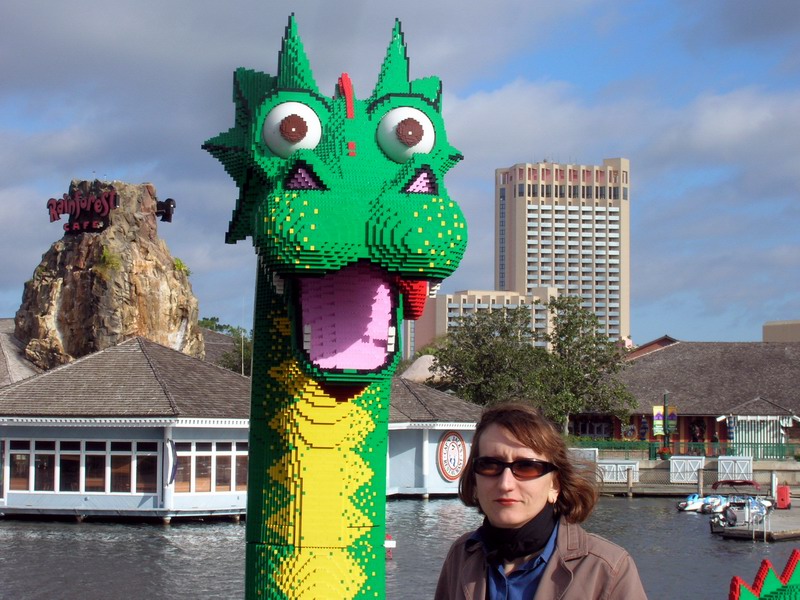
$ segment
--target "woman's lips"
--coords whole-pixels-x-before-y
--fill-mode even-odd
[[[511,506],[517,503],[517,500],[504,498],[499,499],[495,500],[495,502],[503,506]]]

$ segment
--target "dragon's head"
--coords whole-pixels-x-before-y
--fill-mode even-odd
[[[273,293],[283,296],[292,325],[293,346],[306,370],[318,379],[335,384],[368,382],[395,366],[402,318],[418,319],[431,288],[455,270],[464,252],[467,239],[464,217],[459,207],[449,198],[443,184],[444,174],[463,157],[447,140],[441,113],[441,83],[437,77],[409,80],[409,65],[400,24],[396,22],[376,86],[368,98],[358,100],[348,74],[340,75],[332,98],[318,91],[292,15],[286,28],[276,76],[239,68],[234,74],[235,127],[205,142],[203,147],[221,161],[241,191],[226,239],[231,244],[251,235],[263,275],[270,278]]]

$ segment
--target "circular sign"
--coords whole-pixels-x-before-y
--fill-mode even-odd
[[[458,479],[462,472],[465,464],[466,454],[466,446],[463,438],[458,432],[452,431],[444,434],[439,442],[437,452],[437,457],[438,467],[442,476],[448,481],[454,481]]]

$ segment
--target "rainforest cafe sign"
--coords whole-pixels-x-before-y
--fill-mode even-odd
[[[104,230],[109,224],[109,216],[112,209],[118,207],[118,195],[113,187],[99,194],[91,193],[87,196],[77,189],[73,190],[71,194],[64,193],[61,199],[49,198],[47,205],[51,222],[61,219],[61,215],[69,215],[69,222],[63,225],[64,232],[70,233],[97,232]]]

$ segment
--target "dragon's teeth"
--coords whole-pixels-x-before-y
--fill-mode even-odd
[[[311,350],[312,330],[312,326],[309,324],[305,324],[303,328],[303,348],[306,352],[310,352]]]
[[[441,283],[437,283],[435,284],[431,284],[429,287],[428,297],[431,298],[436,298],[438,292],[441,287]]]
[[[387,352],[394,352],[396,343],[396,327],[392,326],[388,329],[387,344]]]
[[[282,294],[284,293],[284,279],[277,273],[272,273],[272,282],[273,286],[277,293]]]

